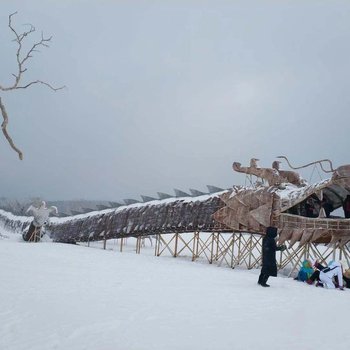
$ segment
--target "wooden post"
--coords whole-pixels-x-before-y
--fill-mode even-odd
[[[107,238],[106,240],[106,235],[104,235],[103,248],[105,251],[106,249],[106,244]]]
[[[253,235],[250,235],[249,248],[249,252],[248,265],[248,269],[249,269],[253,268],[251,266],[252,250],[252,241]]]
[[[193,241],[192,257],[192,261],[194,261],[196,257],[195,253],[195,249],[197,236],[197,232],[194,232]]]
[[[304,245],[305,248],[303,253],[304,257],[304,260],[308,259],[307,258],[308,248],[307,250],[308,243],[305,243],[305,247]]]
[[[141,246],[141,238],[139,235],[136,239],[136,254],[140,254]]]
[[[159,239],[158,236],[160,235],[155,235],[156,240],[155,242],[155,246],[154,249],[155,247],[154,253],[156,257],[157,255],[158,243]]]
[[[122,252],[123,246],[123,238],[124,240],[123,236],[120,240],[120,252]]]
[[[36,232],[35,237],[35,242],[39,242],[40,241],[41,227],[39,228],[37,228],[35,232]]]
[[[217,244],[216,249],[216,253],[215,260],[218,261],[219,253],[219,248],[220,238],[220,234],[221,233],[217,232],[216,243]]]
[[[297,259],[297,260],[290,272],[289,271],[288,277],[290,277],[296,268],[298,264],[299,264],[302,257],[305,253],[305,247],[304,247],[301,253]]]
[[[213,260],[214,243],[214,233],[211,233],[211,244],[210,255],[209,264],[212,264]]]
[[[234,252],[235,238],[235,234],[237,233],[233,232],[232,235],[232,243],[231,258],[231,268],[234,268]]]
[[[158,242],[157,247],[157,249],[156,256],[160,256],[160,242],[161,242],[160,240],[161,234],[158,234],[157,237]]]
[[[179,235],[177,231],[175,234],[175,246],[174,253],[174,257],[177,257],[178,240],[178,235]]]
[[[34,230],[31,235],[28,241],[31,242],[37,242],[37,234],[38,228],[34,226],[35,227]],[[40,232],[40,228],[39,231]],[[40,237],[40,233],[39,234]]]
[[[240,264],[241,252],[241,243],[242,235],[243,234],[239,233],[238,244],[238,253],[237,258],[236,265],[239,265]]]
[[[195,254],[196,258],[198,258],[199,246],[199,231],[197,231],[197,236],[196,249],[196,253]]]

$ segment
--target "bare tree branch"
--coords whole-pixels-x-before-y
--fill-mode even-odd
[[[38,84],[43,85],[54,91],[58,91],[66,87],[65,86],[55,87],[49,83],[41,80],[34,80],[27,83],[22,83],[23,74],[27,71],[26,65],[35,52],[39,52],[40,47],[44,47],[48,48],[52,38],[52,36],[46,38],[42,32],[41,35],[41,39],[30,46],[29,50],[24,50],[23,45],[27,38],[37,30],[32,24],[25,24],[30,27],[21,33],[16,30],[12,23],[13,16],[17,15],[17,11],[9,15],[8,26],[14,35],[13,41],[17,43],[16,57],[17,67],[17,72],[12,74],[15,79],[14,83],[9,86],[4,86],[0,84],[0,91],[5,91],[3,92],[19,89],[25,89]],[[15,145],[12,139],[7,132],[8,116],[4,105],[2,102],[0,96],[0,108],[3,119],[2,127],[2,131],[5,137],[12,148],[14,150],[18,153],[20,159],[23,160],[23,154]]]
[[[25,51],[23,49],[23,44],[27,37],[36,31],[35,27],[31,24],[26,24],[30,26],[30,28],[22,33],[19,34],[12,24],[12,17],[18,13],[16,12],[9,15],[8,26],[15,36],[14,40],[18,45],[16,53],[17,69],[17,73],[12,74],[15,79],[14,83],[10,86],[6,87],[0,84],[0,91],[8,91],[20,88],[20,89],[27,88],[39,82],[44,85],[55,91],[65,88],[63,87],[53,88],[52,85],[43,82],[39,80],[35,82],[31,82],[20,86],[19,85],[21,81],[23,73],[27,71],[25,65],[30,58],[32,58],[34,53],[39,51],[39,47],[44,47],[48,48],[53,36],[45,37],[43,33],[41,33],[41,39],[32,45],[29,50]]]
[[[23,154],[15,145],[12,139],[9,135],[7,131],[8,119],[8,117],[7,112],[0,96],[0,107],[1,113],[3,117],[3,122],[1,126],[2,130],[3,133],[8,142],[13,150],[18,153],[20,161],[21,160],[23,160]]]
[[[66,88],[66,86],[62,86],[57,88],[54,87],[50,84],[40,80],[35,80],[37,81],[33,81],[23,86],[18,86],[17,89],[25,89],[32,85],[37,84],[42,84],[46,86],[52,90],[56,92],[57,91]]]

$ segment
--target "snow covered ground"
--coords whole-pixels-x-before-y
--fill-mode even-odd
[[[342,291],[321,289],[284,277],[270,278],[271,288],[263,288],[257,285],[258,270],[231,269],[197,262],[193,263],[186,259],[122,252],[47,242],[35,243],[24,243],[19,235],[1,231],[0,240],[0,350],[7,350],[167,350],[201,350],[276,349],[280,350],[311,349],[349,349],[350,290]]]

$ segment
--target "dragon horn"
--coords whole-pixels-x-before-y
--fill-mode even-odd
[[[320,164],[321,169],[326,173],[329,173],[334,172],[333,166],[331,161],[329,159],[325,159],[312,162],[302,166],[298,167],[293,167],[290,163],[287,157],[283,156],[278,156],[275,158],[280,158],[285,159],[289,166],[291,168],[295,170],[308,167],[308,166],[316,164]],[[331,170],[325,170],[323,167],[322,162],[328,162]]]

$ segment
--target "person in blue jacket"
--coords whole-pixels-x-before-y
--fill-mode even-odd
[[[305,281],[309,280],[314,272],[313,268],[312,267],[312,263],[310,262],[311,261],[307,259],[303,261],[302,266],[299,271],[297,277],[295,278],[296,280],[305,282]]]

